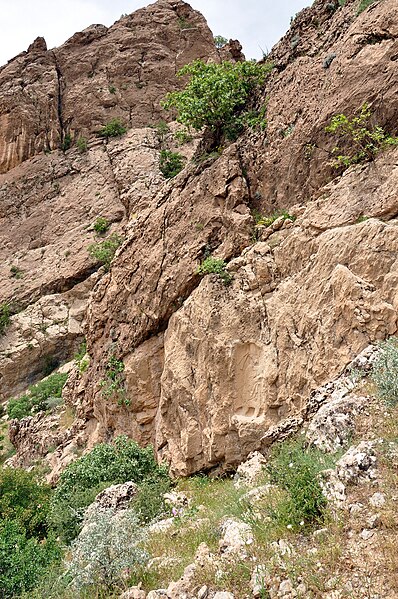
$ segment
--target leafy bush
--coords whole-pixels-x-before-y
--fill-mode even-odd
[[[63,539],[69,542],[77,535],[81,526],[82,517],[84,510],[93,500],[99,491],[111,485],[125,482],[130,480],[139,484],[144,482],[153,484],[159,481],[168,480],[166,468],[157,465],[151,447],[143,448],[139,447],[137,443],[124,437],[119,437],[111,444],[99,444],[91,451],[68,466],[61,475],[60,480],[53,497],[51,505],[49,520]]]
[[[342,167],[347,168],[351,165],[367,161],[373,160],[378,153],[390,146],[398,145],[398,138],[387,135],[381,127],[370,123],[371,115],[371,111],[368,104],[364,103],[356,115],[350,118],[343,114],[335,115],[331,120],[330,124],[325,128],[326,132],[340,135],[349,150],[347,154],[343,154],[341,148],[337,146],[333,148],[332,153],[337,156],[333,165],[336,169]]]
[[[398,337],[392,337],[386,341],[380,343],[380,351],[373,365],[371,378],[376,385],[379,396],[390,406],[394,406],[398,404]]]
[[[201,275],[214,274],[218,275],[222,280],[225,285],[229,285],[232,281],[232,277],[230,273],[226,269],[226,265],[225,261],[221,259],[217,259],[211,256],[208,256],[197,269],[197,273]]]
[[[295,221],[296,217],[292,216],[285,210],[281,211],[278,211],[268,216],[263,215],[257,211],[252,211],[252,215],[257,225],[262,226],[268,227],[272,225],[275,221],[281,217],[283,217],[283,220],[288,220]]]
[[[184,159],[182,155],[168,150],[161,150],[160,156],[159,165],[160,170],[165,178],[172,178],[176,176],[184,167]]]
[[[98,134],[99,136],[107,139],[111,137],[117,137],[122,135],[126,133],[127,129],[121,122],[118,118],[113,119],[99,130]]]
[[[332,466],[336,458],[325,454],[314,448],[305,448],[301,441],[288,441],[277,446],[273,450],[267,468],[273,482],[286,491],[286,498],[274,510],[270,515],[283,525],[289,525],[296,529],[314,524],[321,523],[324,519],[327,506],[327,501],[323,494],[318,478],[320,472]]]
[[[7,413],[10,418],[20,419],[39,411],[48,409],[50,400],[51,401],[55,398],[61,398],[62,394],[62,390],[68,377],[68,374],[55,373],[37,384],[29,388],[29,393],[19,398],[13,398],[9,400],[7,408]]]
[[[19,279],[23,278],[23,271],[18,267],[14,265],[13,264],[10,268],[11,277],[16,278],[14,279]]]
[[[92,244],[88,247],[88,251],[91,256],[104,266],[106,271],[109,271],[111,263],[117,249],[122,243],[122,239],[115,233],[114,233],[103,241],[99,243]]]
[[[10,313],[11,315],[10,307],[8,303],[4,303],[0,304],[0,336],[4,334],[6,329],[10,322]]]
[[[151,480],[147,482],[143,482],[140,486],[140,492],[133,498],[132,506],[141,524],[148,524],[161,516],[165,515],[167,512],[167,508],[163,496],[170,488],[171,482],[167,477],[156,480]]]
[[[70,134],[66,134],[62,142],[62,149],[65,153],[71,147],[72,143],[72,138]]]
[[[110,226],[109,222],[106,218],[102,217],[98,217],[93,225],[95,232],[101,235],[107,232]]]
[[[184,145],[182,144],[188,143],[192,141],[192,137],[186,129],[180,129],[182,130],[177,130],[174,134],[174,136],[179,145]]]
[[[38,483],[34,474],[19,469],[5,468],[0,471],[0,596],[5,598],[13,597],[22,592],[31,590],[45,573],[50,564],[58,560],[60,556],[60,550],[56,543],[48,532],[46,520],[51,494],[50,486]]]
[[[125,397],[124,374],[124,365],[123,361],[119,360],[114,356],[112,355],[107,362],[105,370],[105,377],[100,383],[104,397],[110,397],[114,396],[118,397],[118,405],[128,405],[130,404],[129,400]]]
[[[28,537],[17,521],[0,520],[0,590],[2,599],[15,597],[21,593],[33,589],[40,580],[46,573],[50,565],[59,560],[61,556],[61,551],[55,540],[50,538],[41,541]]]
[[[218,64],[214,63],[207,64],[201,60],[197,60],[185,66],[178,73],[179,77],[189,75],[189,80],[184,90],[169,93],[162,104],[165,109],[176,109],[178,114],[177,120],[186,126],[200,131],[205,125],[212,130],[217,141],[224,134],[233,134],[242,129],[245,124],[245,120],[247,104],[256,87],[263,84],[272,66],[266,64],[262,65],[249,61],[234,63],[226,61]]]
[[[0,469],[0,520],[12,520],[18,523],[20,527],[24,529],[28,537],[34,536],[43,539],[46,535],[46,520],[51,494],[51,488],[47,485],[38,483],[35,474],[21,469],[7,468]]]
[[[86,138],[84,137],[79,137],[76,142],[76,145],[80,153],[83,153],[87,151],[88,147],[88,143]]]
[[[67,568],[67,573],[72,579],[72,587],[80,592],[91,587],[95,592],[100,587],[110,588],[123,580],[123,575],[138,566],[143,566],[148,560],[148,554],[138,546],[144,539],[144,530],[139,525],[137,517],[133,511],[129,510],[122,511],[117,514],[111,509],[103,509],[90,512],[85,520],[85,527],[73,544],[71,550],[72,556]]]
[[[224,37],[220,35],[218,35],[213,38],[216,48],[220,49],[224,47],[228,42],[227,38]]]

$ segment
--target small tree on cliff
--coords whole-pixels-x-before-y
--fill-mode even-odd
[[[177,120],[181,123],[196,130],[200,130],[204,127],[208,127],[213,133],[217,142],[224,134],[230,138],[236,137],[247,123],[255,124],[255,118],[260,116],[264,121],[264,114],[249,112],[247,107],[250,97],[256,88],[264,83],[267,75],[273,67],[269,64],[261,64],[251,61],[234,63],[226,61],[218,64],[214,63],[206,64],[201,60],[197,60],[182,68],[178,73],[180,77],[189,76],[188,82],[183,90],[169,93],[162,105],[166,109],[177,109]]]

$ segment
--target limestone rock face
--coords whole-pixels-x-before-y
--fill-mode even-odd
[[[82,136],[89,137],[113,118],[119,118],[127,127],[144,127],[165,117],[159,102],[166,93],[177,86],[175,74],[179,68],[197,58],[207,59],[212,53],[217,58],[212,35],[203,16],[181,0],[159,0],[153,4],[123,17],[110,28],[100,25],[94,25],[74,35],[59,48],[47,51],[44,39],[39,38],[25,51],[0,69],[0,173],[4,173],[28,158],[44,150],[53,150],[60,147],[70,136],[72,140]]]
[[[351,114],[365,102],[369,103],[374,114],[373,121],[393,134],[397,134],[396,105],[396,66],[398,23],[398,7],[395,1],[373,3],[368,9],[357,15],[358,1],[346,0],[343,8],[334,3],[317,0],[311,7],[303,10],[296,16],[288,33],[273,49],[269,58],[276,66],[274,74],[267,83],[263,100],[267,102],[267,131],[258,137],[249,134],[250,141],[242,144],[246,155],[249,178],[257,206],[268,212],[318,197],[320,188],[336,175],[328,164],[335,139],[324,131],[332,116],[339,113]]]

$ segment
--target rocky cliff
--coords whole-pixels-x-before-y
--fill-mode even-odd
[[[143,444],[153,443],[160,459],[167,459],[175,476],[213,469],[232,470],[254,449],[264,450],[279,433],[305,418],[310,392],[336,375],[367,345],[397,332],[397,280],[398,150],[392,148],[369,163],[349,168],[342,176],[330,166],[334,139],[324,131],[333,114],[351,114],[366,101],[371,105],[374,122],[396,135],[397,98],[398,8],[393,0],[375,2],[358,14],[358,1],[326,2],[319,0],[299,14],[270,57],[275,67],[256,102],[267,103],[267,130],[262,133],[248,132],[217,155],[190,162],[174,180],[165,183],[158,169],[159,142],[154,130],[139,128],[164,116],[157,103],[167,90],[176,86],[175,70],[196,56],[218,58],[204,20],[183,2],[161,0],[109,28],[90,28],[50,54],[41,42],[0,71],[11,88],[28,64],[60,74],[62,121],[49,128],[42,116],[38,133],[7,134],[11,117],[34,124],[30,104],[20,100],[1,117],[8,150],[4,154],[2,178],[5,210],[1,230],[7,237],[8,254],[2,259],[5,299],[17,297],[24,305],[51,292],[50,305],[63,301],[61,347],[82,335],[81,324],[74,329],[79,289],[90,291],[85,328],[90,364],[85,373],[72,372],[63,396],[77,418],[50,461],[59,466],[77,442],[84,447],[125,432]],[[97,215],[106,215],[124,238],[108,273],[93,273],[95,266],[84,250],[95,237],[89,226]],[[18,329],[26,312],[13,317],[13,323],[3,340],[2,392],[5,397],[24,386],[15,373],[16,359],[26,365],[28,349],[22,351]],[[227,287],[214,275],[200,279],[196,268],[207,254],[226,260],[234,281]],[[105,144],[89,137],[99,126],[116,115],[133,128],[122,139]],[[66,134],[88,136],[90,152],[81,156],[76,149],[28,158],[63,141]],[[41,430],[36,419],[15,425],[14,437],[22,464],[27,462],[23,444]],[[23,236],[17,264],[27,275],[17,281],[9,279],[10,257],[17,228]],[[123,368],[121,388],[112,397],[103,392],[112,359]],[[278,218],[270,228],[256,227],[253,210],[266,214],[288,208],[291,218]],[[87,94],[95,96],[94,108],[88,106]],[[74,63],[73,72],[65,67],[66,62]],[[33,345],[41,343],[40,330]],[[31,84],[43,88],[33,76]]]

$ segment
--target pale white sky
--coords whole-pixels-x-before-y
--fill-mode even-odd
[[[110,27],[123,13],[129,13],[152,2],[148,0],[0,0],[1,27],[0,46],[0,65],[4,64],[10,59],[27,48],[34,39],[39,36],[45,37],[49,48],[60,45],[75,33],[95,23],[100,23]],[[191,6],[204,14],[214,34],[241,40],[247,58],[260,58],[262,54],[260,48],[269,50],[289,28],[290,17],[309,4],[311,0],[271,0],[190,0]]]

